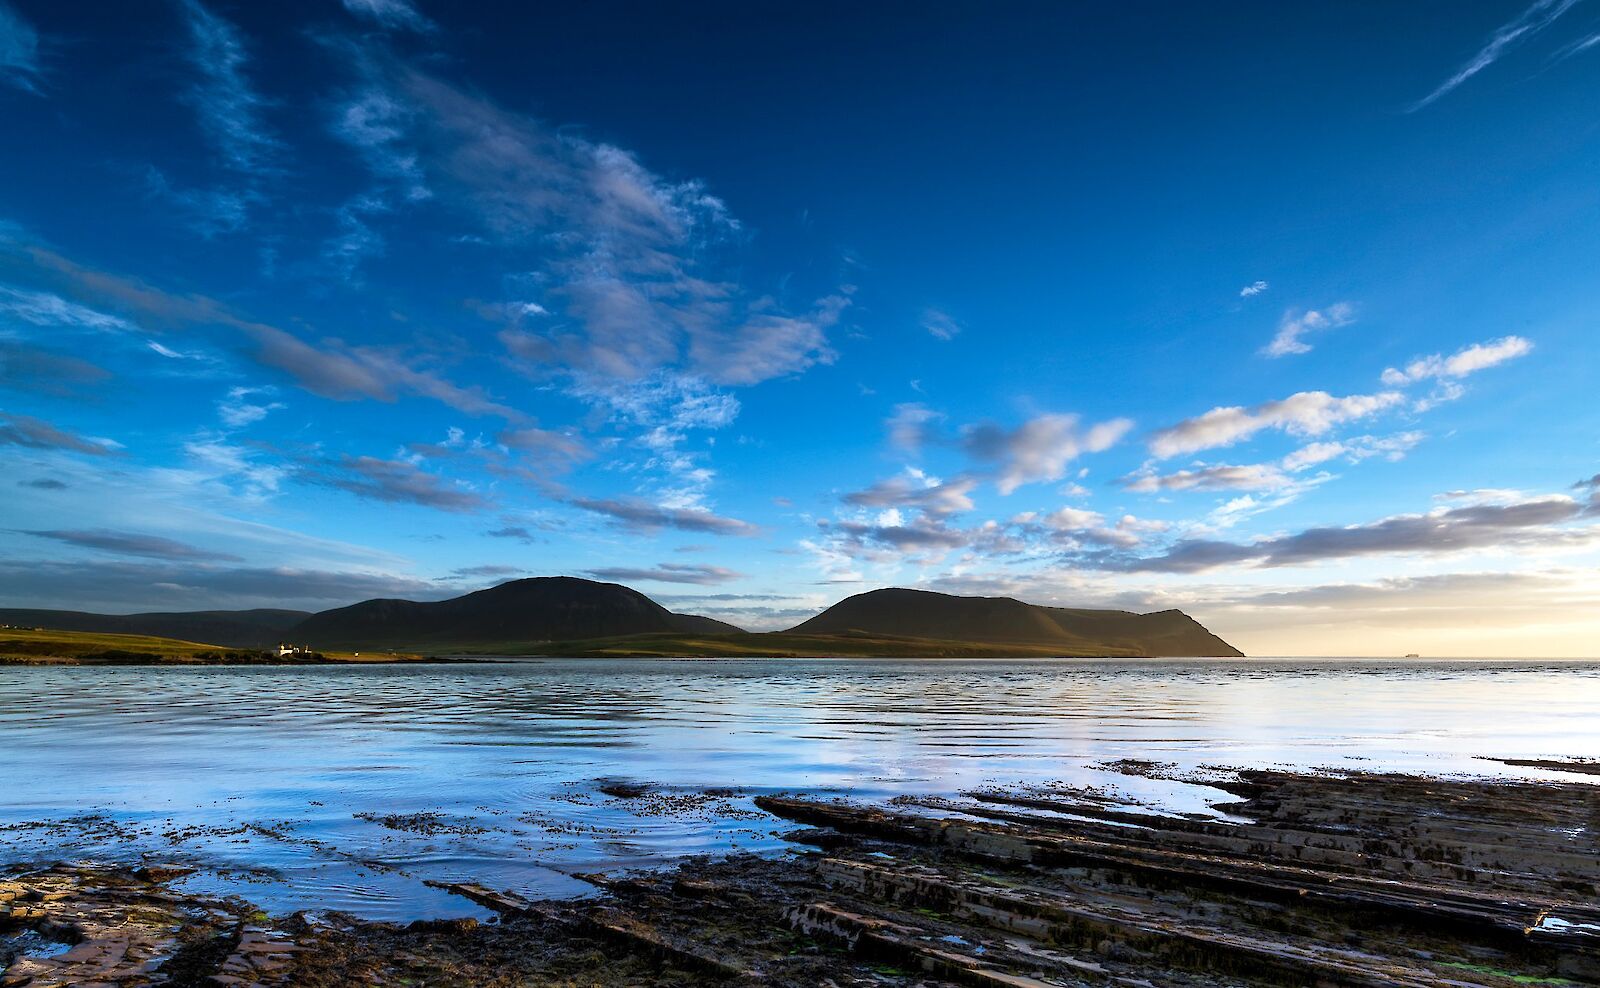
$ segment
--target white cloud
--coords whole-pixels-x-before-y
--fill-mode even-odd
[[[1040,519],[1047,525],[1058,530],[1070,531],[1087,529],[1103,525],[1105,517],[1098,512],[1067,506],[1045,515]]]
[[[917,452],[933,438],[934,424],[945,416],[918,403],[903,403],[895,406],[892,414],[886,423],[890,443],[897,448],[912,453]]]
[[[937,518],[972,510],[974,506],[970,494],[979,484],[978,478],[970,476],[959,477],[945,483],[914,470],[909,470],[904,474],[880,481],[865,490],[845,495],[842,500],[846,503],[857,507],[908,508],[920,510],[929,517]]]
[[[1165,531],[1168,526],[1164,522],[1140,519],[1130,514],[1125,515],[1112,525],[1098,512],[1068,506],[1035,518],[1031,513],[1014,519],[1026,534],[1033,521],[1057,534],[1056,540],[1074,548],[1086,545],[1130,549],[1142,543],[1146,535]]]
[[[1258,280],[1243,287],[1239,292],[1240,298],[1248,298],[1256,296],[1266,292],[1269,288],[1268,282],[1262,280]]]
[[[1341,457],[1353,462],[1379,456],[1397,462],[1426,436],[1423,432],[1411,431],[1385,437],[1361,436],[1339,441],[1312,443],[1285,456],[1281,462],[1282,468],[1289,471],[1298,471]]]
[[[1267,429],[1279,429],[1298,436],[1317,436],[1325,433],[1338,424],[1363,418],[1402,403],[1405,397],[1398,392],[1336,397],[1322,391],[1296,393],[1286,398],[1247,408],[1239,406],[1219,407],[1154,433],[1149,441],[1151,452],[1162,458],[1235,444]]]
[[[1286,311],[1280,321],[1277,334],[1261,351],[1264,355],[1275,357],[1310,352],[1311,346],[1303,341],[1302,337],[1308,333],[1349,325],[1354,319],[1354,306],[1347,302],[1339,302],[1322,310]]]
[[[1292,486],[1297,482],[1274,464],[1235,465],[1217,464],[1161,475],[1147,472],[1133,475],[1125,479],[1124,489],[1141,493],[1153,493],[1161,491],[1278,490]]]
[[[1383,372],[1382,381],[1386,386],[1397,387],[1428,379],[1458,379],[1527,354],[1534,348],[1532,342],[1515,334],[1484,343],[1478,343],[1465,347],[1448,357],[1435,354],[1414,359],[1402,369],[1388,368]]]
[[[272,401],[252,401],[257,396],[269,397],[277,393],[273,387],[235,387],[229,390],[227,398],[218,404],[219,416],[224,424],[232,428],[242,428],[264,419],[270,412],[284,408],[283,403]]]
[[[1132,420],[1122,418],[1097,423],[1086,430],[1080,427],[1080,416],[1069,414],[1045,414],[1033,418],[1014,430],[1006,430],[989,422],[962,429],[961,445],[973,458],[998,464],[997,488],[1004,494],[1009,494],[1022,484],[1060,479],[1065,475],[1067,464],[1083,453],[1103,451],[1118,442],[1133,426]]]
[[[690,366],[716,383],[735,386],[749,386],[771,379],[800,373],[813,366],[832,364],[838,355],[829,345],[826,331],[837,323],[843,310],[851,303],[845,295],[834,295],[820,299],[810,313],[794,316],[760,313],[752,315],[741,323],[722,329],[691,330],[688,353]]]
[[[801,549],[810,554],[826,581],[830,583],[862,583],[866,576],[856,567],[855,560],[852,555],[831,543],[802,539],[797,543]]]

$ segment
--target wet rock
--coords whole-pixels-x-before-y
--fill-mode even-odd
[[[1241,772],[1215,780],[1241,822],[1166,816],[1069,785],[981,791],[964,800],[901,799],[892,809],[796,798],[761,797],[764,810],[809,826],[806,851],[776,858],[736,855],[687,859],[672,871],[588,876],[601,892],[595,899],[539,900],[469,882],[439,886],[499,913],[498,921],[444,920],[395,925],[332,914],[268,919],[242,903],[211,902],[166,888],[161,870],[62,868],[0,878],[0,981],[7,988],[106,985],[288,985],[321,988],[416,985],[486,988],[722,985],[1037,988],[1089,985],[1233,986],[1326,985],[1412,988],[1600,984],[1600,859],[1595,842],[1600,789],[1584,785],[1479,783],[1392,776]],[[1170,773],[1170,766],[1127,763],[1125,772]],[[629,799],[644,802],[675,793],[654,789]]]

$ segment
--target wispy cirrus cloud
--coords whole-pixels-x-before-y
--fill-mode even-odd
[[[1276,357],[1311,352],[1312,346],[1303,340],[1307,334],[1348,325],[1354,321],[1355,307],[1349,302],[1339,302],[1320,310],[1287,310],[1282,317],[1276,335],[1260,352],[1266,356]]]
[[[539,312],[565,316],[547,323],[510,319],[501,340],[531,373],[574,372],[634,382],[666,369],[688,373],[725,386],[745,387],[836,359],[827,335],[850,303],[848,285],[821,296],[808,309],[792,310],[741,283],[734,259],[745,238],[740,224],[700,180],[671,180],[650,170],[628,149],[589,140],[503,108],[403,61],[385,46],[369,40],[351,44],[360,84],[336,123],[335,132],[362,152],[377,180],[438,198],[477,220],[488,245],[513,250],[537,243],[543,260],[530,301]]]
[[[467,487],[452,483],[442,476],[422,470],[413,463],[366,456],[355,456],[301,471],[301,478],[347,491],[360,497],[383,502],[410,504],[456,513],[471,513],[487,509],[493,505],[488,498]]]
[[[501,564],[484,564],[454,569],[448,576],[441,578],[443,580],[470,580],[501,579],[515,576],[528,572],[524,567]]]
[[[73,302],[49,292],[0,287],[0,313],[37,326],[50,327],[66,327],[115,332],[131,332],[138,328],[126,319]]]
[[[482,385],[457,385],[429,364],[440,361],[400,346],[352,346],[336,338],[325,338],[316,345],[289,331],[239,315],[220,301],[203,295],[172,293],[138,280],[83,266],[42,246],[23,249],[42,270],[71,284],[79,295],[87,295],[115,309],[137,313],[143,319],[166,326],[199,331],[220,328],[231,331],[246,343],[257,363],[288,373],[302,389],[327,399],[393,401],[397,395],[412,394],[432,399],[473,416],[499,416],[514,424],[526,421],[526,415],[496,400]],[[126,321],[70,302],[73,319],[112,319],[119,326]],[[43,311],[54,319],[57,309],[51,305]]]
[[[39,450],[61,450],[99,456],[111,455],[121,447],[110,439],[83,437],[31,416],[0,412],[0,446],[10,445]]]
[[[593,458],[594,452],[580,437],[571,433],[529,427],[502,431],[496,438],[498,442],[509,448],[531,456],[546,466],[559,469],[569,468],[575,464]]]
[[[38,32],[12,6],[0,0],[0,79],[29,93],[40,94],[41,73]]]
[[[0,560],[0,595],[12,606],[59,607],[65,601],[78,608],[109,611],[176,610],[272,606],[317,610],[345,605],[374,597],[436,599],[457,593],[430,581],[385,572],[333,570],[304,567],[221,566],[201,561],[110,561],[97,562],[30,559]]]
[[[436,30],[436,25],[419,11],[416,5],[408,0],[343,0],[343,6],[352,14],[374,22],[385,28],[393,30],[407,30],[424,33]]]
[[[1515,18],[1499,27],[1476,53],[1431,92],[1408,107],[1406,112],[1414,112],[1426,108],[1499,60],[1507,51],[1543,30],[1574,6],[1579,0],[1536,0]]]
[[[959,335],[963,328],[960,322],[948,313],[940,309],[931,307],[924,310],[921,319],[922,328],[935,338],[941,340],[948,341]]]
[[[1264,293],[1268,291],[1270,286],[1268,282],[1263,280],[1257,280],[1241,288],[1239,292],[1239,297],[1244,298],[1250,298]]]
[[[739,519],[718,515],[708,509],[667,507],[637,498],[600,498],[572,497],[566,502],[587,511],[607,517],[625,527],[647,531],[664,528],[723,535],[754,536],[761,532],[757,526]]]
[[[197,77],[184,96],[198,114],[204,136],[225,166],[239,174],[257,176],[273,170],[272,160],[282,148],[280,142],[270,134],[261,118],[268,104],[255,90],[246,73],[250,58],[243,35],[236,26],[211,11],[197,0],[178,0],[189,34],[190,45],[187,55]]]
[[[1394,515],[1363,525],[1312,528],[1291,535],[1277,536],[1246,543],[1190,539],[1177,542],[1161,555],[1122,561],[1113,567],[1138,572],[1191,573],[1238,565],[1273,567],[1294,566],[1352,557],[1397,554],[1442,554],[1495,549],[1586,547],[1600,542],[1600,526],[1561,527],[1568,523],[1597,515],[1595,502],[1581,502],[1563,494],[1551,494],[1505,503],[1484,503],[1442,508],[1423,514]]]
[[[404,201],[419,202],[433,197],[420,161],[420,153],[407,139],[415,120],[415,109],[378,84],[366,81],[337,106],[330,128],[334,136],[354,149],[362,158],[382,187],[394,187]],[[357,60],[370,57],[359,47],[338,46],[338,50]]]
[[[80,393],[89,386],[101,384],[112,376],[110,372],[99,366],[78,358],[0,339],[0,387],[51,395],[66,396]]]
[[[270,130],[263,118],[270,104],[254,87],[249,77],[250,51],[242,30],[197,0],[176,0],[188,34],[185,56],[194,77],[179,96],[194,110],[201,135],[219,165],[233,176],[232,180],[200,186],[180,185],[155,165],[147,168],[146,185],[149,196],[171,204],[195,232],[206,238],[244,230],[249,225],[251,209],[264,201],[265,182],[283,172],[279,160],[286,146]]]
[[[25,534],[66,544],[121,555],[173,560],[241,562],[240,556],[203,549],[184,542],[154,535],[103,529],[74,530],[26,530]]]
[[[717,585],[741,578],[744,574],[723,567],[699,564],[676,564],[665,563],[652,567],[645,568],[627,567],[614,567],[591,570],[587,574],[596,579],[621,582],[636,581],[699,585]]]
[[[1595,32],[1576,40],[1561,48],[1552,58],[1552,62],[1559,62],[1592,49],[1600,45],[1600,32]]]
[[[1411,431],[1388,436],[1359,436],[1341,440],[1310,443],[1275,462],[1239,465],[1223,464],[1204,464],[1166,474],[1159,474],[1148,467],[1122,478],[1123,489],[1141,493],[1169,491],[1283,491],[1304,483],[1303,479],[1292,475],[1339,458],[1352,463],[1378,456],[1394,461],[1399,460],[1426,436],[1421,432]]]

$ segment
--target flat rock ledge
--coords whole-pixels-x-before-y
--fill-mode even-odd
[[[1448,781],[1378,774],[1300,774],[1249,771],[1208,774],[1226,816],[1169,816],[1113,799],[1101,791],[1063,785],[974,791],[959,798],[900,799],[888,808],[802,798],[759,797],[762,810],[803,827],[789,836],[804,850],[776,859],[745,855],[689,859],[673,870],[589,877],[600,894],[580,900],[534,900],[468,882],[442,886],[493,910],[499,919],[379,924],[333,913],[269,918],[242,903],[204,900],[172,890],[173,870],[60,866],[10,876],[0,883],[0,981],[4,988],[63,986],[595,986],[641,985],[904,986],[962,985],[995,988],[1082,986],[1558,986],[1600,983],[1600,788],[1591,784]],[[1129,762],[1124,772],[1159,775],[1160,766]]]

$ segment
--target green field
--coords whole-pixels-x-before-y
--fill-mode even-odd
[[[480,642],[430,646],[429,651],[466,655],[542,656],[586,658],[648,658],[652,657],[767,658],[847,657],[852,658],[986,658],[1125,657],[1139,654],[1131,649],[1074,650],[1059,644],[994,643],[864,635],[796,635],[781,633],[697,634],[664,633],[560,642]],[[142,665],[155,664],[192,665],[255,665],[419,661],[419,654],[362,650],[322,652],[315,658],[268,658],[259,651],[164,638],[121,634],[46,630],[0,629],[0,664]]]
[[[970,642],[904,637],[857,635],[797,635],[782,633],[748,633],[717,635],[672,634],[668,633],[550,643],[481,643],[454,651],[491,655],[539,655],[569,657],[743,657],[971,658],[1130,657],[1140,654],[1132,649],[1093,648],[1076,651],[1060,644]]]
[[[164,664],[191,665],[218,664],[317,664],[323,662],[384,662],[416,660],[416,655],[382,652],[363,653],[359,656],[345,652],[318,653],[318,658],[267,658],[258,650],[229,648],[217,645],[138,635],[6,628],[0,630],[0,664],[135,665]]]

